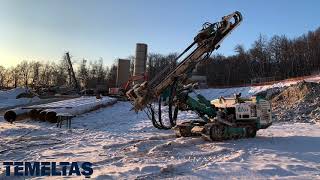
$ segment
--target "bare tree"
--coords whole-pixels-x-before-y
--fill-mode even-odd
[[[19,71],[20,75],[22,81],[24,86],[27,88],[28,88],[29,83],[30,67],[28,61],[25,60],[23,61],[19,64],[18,63],[17,70]]]
[[[6,74],[7,73],[5,68],[2,66],[0,66],[0,88],[3,88],[5,86]]]
[[[87,66],[87,60],[85,59],[83,59],[80,64],[79,72],[78,73],[78,77],[80,81],[79,81],[82,87],[83,86],[84,88],[88,88],[89,74],[89,70]]]
[[[39,84],[40,69],[42,65],[40,62],[36,61],[33,61],[29,63],[31,70],[32,77],[31,78],[32,86],[33,88],[37,88],[39,85]]]

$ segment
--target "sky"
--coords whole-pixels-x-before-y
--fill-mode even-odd
[[[118,58],[125,58],[135,53],[135,43],[148,43],[148,52],[167,54],[171,52],[181,52],[191,43],[204,22],[214,22],[219,21],[221,17],[237,10],[243,14],[243,22],[222,44],[216,53],[227,55],[233,55],[235,45],[242,44],[247,50],[260,34],[270,37],[274,35],[284,35],[293,38],[320,27],[320,1],[314,0],[269,0],[265,1],[255,0],[185,0],[0,0],[0,65],[7,67],[15,65],[23,60],[52,61],[59,61],[66,51],[70,52],[74,61],[78,62],[83,58],[94,61],[103,58],[104,64],[110,65]]]

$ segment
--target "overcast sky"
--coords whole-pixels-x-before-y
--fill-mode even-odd
[[[218,52],[227,55],[233,54],[235,45],[242,44],[248,49],[260,33],[269,37],[276,34],[295,37],[314,29],[320,26],[320,1],[314,0],[269,0],[263,1],[243,0],[233,1],[221,0],[217,1],[212,0],[92,0],[0,0],[0,64],[9,67],[23,60],[58,61],[65,51],[69,51],[75,61],[84,58],[91,60],[97,60],[102,56],[105,64],[110,65],[116,58],[124,58],[134,54],[136,42],[148,43],[149,52],[161,53],[180,52],[191,43],[203,23],[207,21],[214,22],[219,20],[223,16],[236,10],[240,11],[244,18],[243,23],[222,44]]]

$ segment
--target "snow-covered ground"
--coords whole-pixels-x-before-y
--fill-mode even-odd
[[[25,93],[29,91],[25,88],[16,88],[14,89],[13,89],[5,91],[0,91],[0,110],[2,109],[6,109],[12,107],[14,107],[20,105],[24,105],[36,102],[40,100],[38,97],[28,98],[21,98],[17,99],[17,96],[23,93]]]
[[[10,124],[0,119],[0,160],[21,161],[80,161],[91,161],[94,165],[94,173],[91,177],[97,179],[140,178],[144,179],[165,178],[175,178],[179,179],[192,178],[205,179],[209,178],[226,179],[234,178],[253,179],[285,178],[308,179],[320,178],[320,126],[316,124],[283,124],[277,123],[265,130],[260,130],[256,139],[231,140],[224,142],[207,142],[199,138],[175,138],[173,131],[158,130],[152,127],[151,123],[143,113],[137,114],[131,111],[131,105],[127,102],[119,102],[110,107],[76,117],[73,121],[72,130],[60,129],[49,123],[28,120]],[[196,117],[193,113],[185,112],[179,116],[185,119]]]
[[[304,123],[274,123],[270,128],[258,131],[257,137],[253,139],[244,139],[221,142],[207,142],[200,138],[176,138],[172,130],[161,130],[155,129],[144,113],[136,113],[130,110],[133,106],[128,102],[119,102],[110,107],[101,109],[96,111],[78,116],[72,120],[72,130],[56,128],[54,124],[29,120],[19,121],[13,124],[7,123],[0,115],[0,161],[55,161],[60,162],[65,161],[69,162],[76,161],[80,162],[89,161],[94,165],[92,178],[99,179],[159,179],[163,178],[186,179],[230,179],[234,178],[247,179],[320,179],[320,125]],[[248,88],[250,87],[238,88],[201,90],[200,92],[209,98],[230,95],[240,92],[246,96],[274,86],[280,87],[288,84],[276,84],[271,86]],[[179,119],[193,119],[198,117],[191,112],[180,112]],[[0,178],[4,178],[3,169],[0,169]]]

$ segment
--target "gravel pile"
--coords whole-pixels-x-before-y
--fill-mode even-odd
[[[293,85],[286,88],[273,94],[273,97],[269,99],[271,101],[274,115],[276,121],[287,121],[309,123],[313,123],[320,122],[320,83],[307,82],[303,81]]]

